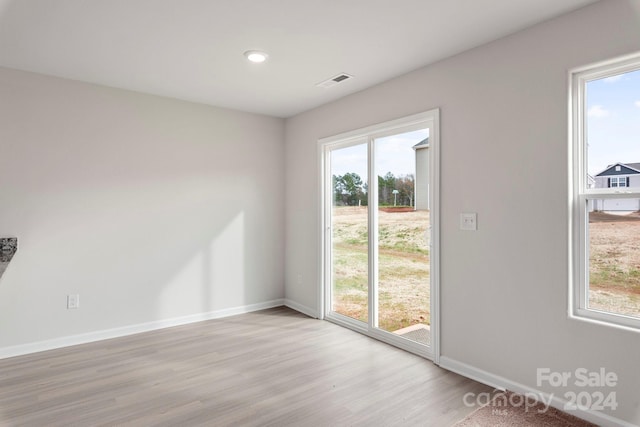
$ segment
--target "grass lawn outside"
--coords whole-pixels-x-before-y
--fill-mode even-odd
[[[589,282],[589,307],[591,308],[640,318],[640,215],[632,214],[624,216],[610,215],[599,213],[591,213],[589,226],[590,261]]]
[[[429,252],[426,232],[429,225],[429,211],[389,212],[379,210],[379,327],[385,330],[392,331],[418,324],[430,325]],[[589,225],[590,261],[589,308],[640,318],[640,214],[632,214],[624,217],[592,212]],[[334,207],[333,220],[333,273],[334,293],[333,310],[341,314],[366,322],[368,310],[367,231],[367,207]]]
[[[379,210],[379,269],[378,274],[379,328],[391,332],[416,324],[430,325],[429,276],[429,251],[426,233],[429,225],[429,211],[389,212]],[[333,279],[334,287],[333,310],[339,313],[366,322],[368,310],[367,233],[367,207],[334,207],[333,221]]]

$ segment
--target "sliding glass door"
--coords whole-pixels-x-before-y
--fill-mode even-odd
[[[437,283],[437,229],[433,226],[437,218],[437,110],[417,116],[321,141],[323,168],[323,241],[325,318],[411,351],[433,358],[436,353],[433,348],[435,328],[433,312],[438,300],[433,298]]]

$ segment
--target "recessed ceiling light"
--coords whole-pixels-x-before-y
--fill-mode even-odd
[[[267,59],[268,55],[264,52],[259,51],[255,50],[251,50],[244,52],[244,56],[250,61],[256,63],[261,63],[265,61]]]

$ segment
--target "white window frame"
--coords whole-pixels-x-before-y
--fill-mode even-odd
[[[588,218],[590,201],[601,199],[640,198],[640,191],[627,187],[589,188],[588,183],[586,131],[587,122],[586,93],[586,86],[588,82],[640,69],[640,52],[635,54],[575,69],[569,72],[569,122],[570,174],[569,181],[570,207],[569,228],[570,232],[569,247],[570,272],[569,283],[569,315],[574,318],[640,331],[640,318],[592,309],[588,307],[589,275],[589,228]]]
[[[319,234],[321,261],[322,266],[318,288],[318,307],[319,319],[329,320],[369,336],[432,360],[435,364],[440,364],[440,210],[440,110],[436,108],[424,112],[324,138],[318,140],[318,153],[320,177],[319,182],[320,203],[319,207],[320,227]],[[430,128],[429,147],[431,151],[429,172],[430,188],[429,194],[431,238],[430,259],[430,280],[431,346],[426,346],[405,339],[393,337],[393,334],[377,332],[370,319],[364,328],[358,321],[353,321],[348,318],[341,319],[331,316],[331,291],[326,279],[331,275],[330,268],[331,250],[328,237],[330,230],[328,222],[331,210],[331,202],[325,190],[330,187],[331,170],[326,154],[332,149],[345,147],[365,142],[369,145],[369,194],[377,195],[377,176],[375,176],[373,164],[375,156],[373,139],[422,128]],[[375,293],[370,288],[368,305],[376,311],[378,303],[373,300]],[[370,242],[377,239],[377,229],[375,225],[369,234]],[[370,277],[377,273],[370,263],[369,282],[376,281]],[[369,251],[377,250],[375,245],[369,243]],[[374,210],[370,209],[369,216],[378,214]],[[377,223],[369,218],[370,225]],[[370,251],[369,258],[373,257]]]

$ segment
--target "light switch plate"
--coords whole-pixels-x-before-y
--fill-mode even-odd
[[[67,295],[67,309],[78,309],[80,303],[79,298],[79,294],[69,294],[71,295]]]
[[[460,213],[460,230],[471,231],[477,231],[477,213]]]

